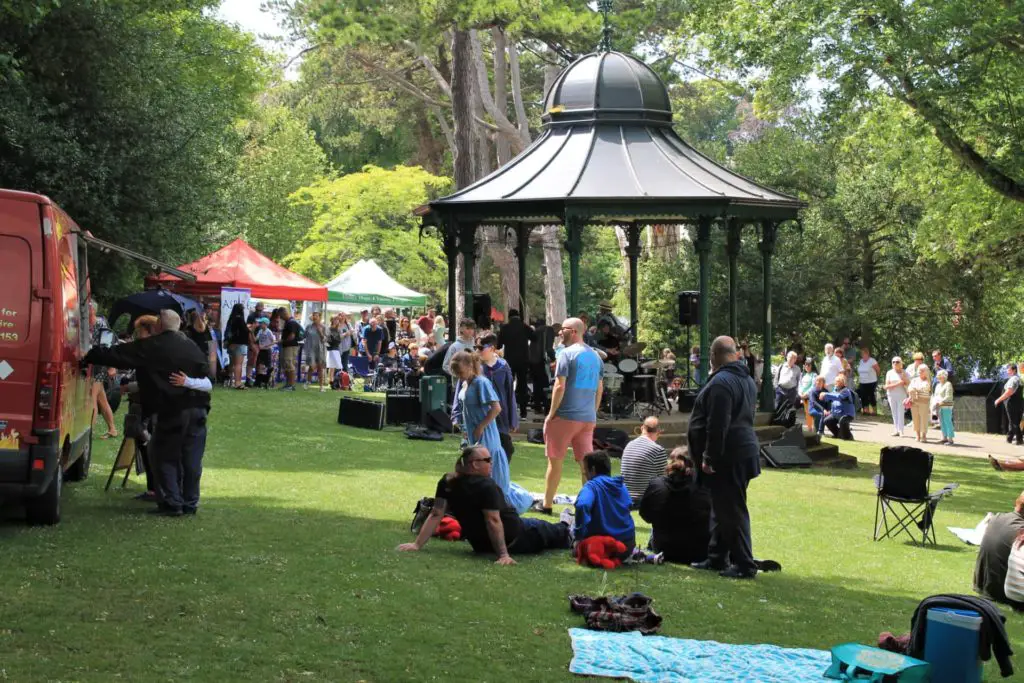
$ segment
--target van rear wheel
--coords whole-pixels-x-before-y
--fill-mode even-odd
[[[61,511],[61,498],[63,478],[63,468],[61,462],[58,462],[56,471],[47,489],[37,497],[29,499],[25,502],[26,514],[26,521],[32,525],[55,525],[60,521]]]
[[[84,450],[79,457],[68,470],[66,475],[67,481],[76,482],[84,481],[87,477],[90,469],[93,434],[93,430],[90,429]]]

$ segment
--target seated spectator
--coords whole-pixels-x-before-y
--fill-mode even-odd
[[[621,462],[621,474],[634,506],[638,503],[651,482],[664,473],[668,455],[666,451],[657,441],[662,432],[658,418],[651,415],[645,419],[641,429],[641,435],[628,443],[623,451]]]
[[[406,372],[407,379],[410,386],[418,386],[418,378],[423,375],[422,359],[419,352],[418,344],[413,343],[409,345],[401,359]]]
[[[640,502],[640,517],[652,525],[652,535],[649,548],[651,552],[662,553],[666,561],[688,564],[706,560],[710,536],[711,499],[709,491],[699,486],[696,481],[694,466],[685,447],[678,447],[671,453],[663,476],[655,478],[647,488]]]
[[[1018,536],[1024,529],[1024,492],[1015,500],[1014,511],[996,514],[990,518],[978,552],[974,576],[974,588],[981,595],[1000,602],[1008,602],[1005,587],[1011,550]]]
[[[380,359],[379,368],[383,371],[388,387],[392,387],[396,385],[400,376],[404,376],[404,372],[395,342],[390,342],[388,346],[387,353]]]
[[[570,527],[562,521],[555,524],[533,518],[521,518],[506,502],[502,491],[491,476],[492,459],[489,451],[481,446],[471,446],[464,449],[456,464],[456,472],[444,475],[437,486],[431,513],[414,542],[398,545],[398,551],[418,551],[427,544],[446,512],[454,517],[460,524],[462,538],[467,539],[475,553],[493,553],[497,555],[497,565],[516,565],[510,554],[534,554],[553,549],[568,549],[570,545]]]
[[[584,456],[583,463],[584,476],[586,481],[577,497],[575,505],[575,533],[574,537],[577,542],[593,536],[610,536],[624,543],[630,553],[635,546],[635,527],[630,512],[631,499],[621,477],[611,477],[611,462],[608,453],[604,451],[595,451]]]
[[[823,422],[827,411],[822,397],[827,391],[825,376],[819,375],[814,378],[813,386],[808,395],[808,412],[812,420],[814,432],[818,434],[823,434],[824,425]]]
[[[1009,554],[1007,575],[1004,584],[1004,592],[1008,601],[1019,608],[1024,608],[1024,530],[1018,532]]]
[[[823,426],[828,428],[834,438],[841,438],[845,440],[854,440],[850,427],[855,415],[856,406],[853,393],[847,386],[846,375],[841,374],[836,377],[834,391],[821,394],[821,398],[828,402],[831,402],[831,406],[823,422]]]

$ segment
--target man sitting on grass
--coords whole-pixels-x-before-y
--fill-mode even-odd
[[[1019,533],[1024,530],[1024,492],[1015,500],[1014,511],[996,514],[991,517],[979,547],[974,576],[974,588],[980,594],[998,602],[1013,604],[1006,596],[1004,587],[1008,571],[1009,558],[1012,547]]]
[[[610,457],[606,451],[595,451],[585,455],[582,463],[586,482],[577,497],[575,505],[575,540],[578,542],[593,536],[610,536],[625,544],[629,553],[635,547],[635,529],[633,520],[630,514],[631,498],[621,477],[612,477]]]
[[[634,504],[638,504],[651,482],[664,474],[668,456],[666,450],[657,443],[661,430],[658,417],[650,416],[645,419],[641,428],[641,435],[627,444],[621,457],[621,473],[627,489]]]
[[[398,551],[417,551],[423,548],[432,536],[447,511],[460,523],[462,538],[467,539],[476,553],[493,553],[497,555],[497,565],[515,565],[510,552],[518,554],[536,554],[548,549],[568,549],[570,545],[570,529],[564,522],[555,524],[532,518],[521,518],[506,502],[501,489],[491,477],[492,462],[490,452],[482,446],[471,446],[464,449],[456,464],[456,472],[447,474],[438,483],[431,512],[414,542],[398,545]]]

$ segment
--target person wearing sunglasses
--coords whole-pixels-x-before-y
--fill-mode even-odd
[[[452,516],[460,523],[462,538],[468,541],[474,552],[484,554],[496,554],[498,565],[512,565],[517,564],[510,554],[537,554],[547,550],[568,549],[571,544],[570,526],[565,522],[553,523],[533,518],[522,518],[507,503],[501,490],[492,477],[493,457],[484,446],[469,446],[463,450],[456,464],[455,472],[447,474],[438,482],[430,515],[421,528],[414,542],[398,545],[397,550],[403,552],[420,551],[429,541],[446,513]]]

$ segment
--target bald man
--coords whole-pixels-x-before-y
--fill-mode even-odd
[[[561,336],[564,348],[558,356],[549,412],[544,423],[544,436],[548,465],[545,480],[545,491],[542,511],[551,515],[554,496],[561,478],[564,458],[570,445],[580,470],[583,483],[587,481],[582,458],[593,450],[593,434],[596,423],[596,416],[603,390],[603,362],[594,350],[584,343],[585,324],[578,318],[569,318],[562,323]]]
[[[662,431],[657,417],[649,416],[643,422],[640,436],[628,443],[623,451],[621,462],[621,473],[633,503],[637,505],[650,484],[655,479],[665,474],[668,455],[665,449],[657,443]]]
[[[711,360],[712,374],[698,395],[689,421],[688,442],[690,454],[700,471],[699,480],[710,490],[712,499],[711,536],[707,560],[691,565],[699,569],[718,570],[721,576],[729,578],[755,578],[757,570],[752,551],[749,514],[746,501],[748,482],[760,474],[759,445],[754,428],[757,389],[745,363],[739,358],[735,341],[729,336],[720,336],[711,344]]]

